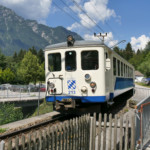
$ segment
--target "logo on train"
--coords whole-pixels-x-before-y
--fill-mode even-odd
[[[69,80],[67,81],[68,89],[68,94],[76,94],[76,80]]]

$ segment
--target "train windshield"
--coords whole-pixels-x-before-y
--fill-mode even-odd
[[[49,68],[48,66],[49,70],[50,71],[52,72],[57,71],[61,71],[61,57],[60,53],[55,53],[53,54],[49,54],[48,57],[48,64]]]
[[[74,51],[67,51],[65,54],[65,67],[66,71],[75,71],[76,69],[76,52]]]
[[[96,70],[99,68],[99,64],[98,61],[99,63],[98,58],[98,51],[94,50],[92,51],[82,51],[81,54],[81,65],[83,70]]]

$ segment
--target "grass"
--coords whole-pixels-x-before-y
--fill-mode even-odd
[[[0,133],[3,133],[7,131],[7,129],[5,128],[0,128]]]
[[[51,112],[53,111],[53,107],[52,103],[46,103],[46,100],[44,100],[44,101],[41,105],[40,103],[39,110],[39,116],[40,115]],[[38,114],[38,107],[33,114],[31,114],[33,115],[29,117],[32,117],[37,116]]]
[[[135,84],[146,87],[150,88],[150,86],[143,83],[138,83],[136,82]]]

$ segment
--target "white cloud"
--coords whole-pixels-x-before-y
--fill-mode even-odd
[[[69,30],[71,30],[80,28],[82,26],[78,23],[76,22],[69,27],[66,28]]]
[[[13,10],[19,15],[27,19],[32,19],[37,20],[43,22],[48,15],[50,11],[51,1],[52,0],[1,0],[0,3],[0,4],[9,8]]]
[[[77,4],[86,12],[87,15],[86,15],[82,12],[81,11],[76,5],[70,7],[73,9],[73,10],[77,12],[80,19],[80,23],[84,26],[89,27],[87,28],[91,28],[95,26],[96,26],[96,24],[100,21],[104,23],[107,20],[111,17],[116,17],[115,11],[111,9],[110,10],[107,6],[108,2],[108,0],[88,0],[90,1],[86,2],[81,6],[81,4]],[[95,21],[93,23],[90,18],[93,18],[91,19]],[[88,15],[89,17],[86,16]]]
[[[148,42],[149,40],[150,42],[150,37],[148,37],[145,35],[141,35],[141,36],[137,38],[133,37],[131,37],[131,42],[130,42],[132,46],[132,48],[136,51],[139,49],[144,49],[146,45]]]
[[[104,42],[104,43],[110,47],[116,44],[117,43],[119,42],[116,40],[115,41],[112,33],[113,32],[109,32],[108,34],[107,32],[107,37],[105,37]],[[100,39],[98,37],[94,37],[94,35],[86,34],[85,33],[84,38],[85,40],[89,40],[100,41],[101,38],[102,40],[101,36]]]

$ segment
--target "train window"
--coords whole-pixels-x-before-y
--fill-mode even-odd
[[[106,51],[105,56],[107,60],[108,57],[108,53]]]
[[[48,66],[49,71],[53,72],[54,71],[61,71],[61,54],[59,53],[52,53],[54,54],[49,54],[48,57],[48,65],[49,67]]]
[[[123,63],[121,61],[121,76],[123,76]]]
[[[126,68],[124,63],[124,77],[126,77]]]
[[[120,60],[117,60],[118,68],[118,76],[120,76]]]
[[[126,77],[128,77],[128,68],[126,64]]]
[[[128,66],[128,77],[130,77],[130,68]]]
[[[75,71],[76,69],[76,52],[74,51],[67,51],[65,54],[65,67],[66,71]]]
[[[116,58],[113,58],[113,70],[115,76],[116,74]]]
[[[95,50],[91,51],[82,51],[81,54],[81,66],[83,70],[97,70],[99,67],[98,55],[98,51],[93,51]]]

